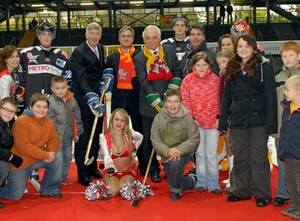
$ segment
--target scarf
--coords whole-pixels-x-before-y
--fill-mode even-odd
[[[122,49],[122,47],[118,48],[118,52],[120,53],[119,67],[117,77],[117,89],[133,90],[131,89],[133,89],[132,82],[131,82],[133,77],[136,77],[136,73],[132,57],[133,52],[134,54],[135,49],[133,45],[132,45],[129,51],[130,52],[124,52]]]
[[[147,73],[147,80],[151,80],[149,81],[156,80],[170,80],[173,76],[173,75],[170,71],[164,59],[164,52],[162,47],[160,45],[158,48],[158,53],[155,55],[148,49],[146,45],[145,45],[143,49],[143,52],[144,54],[148,59],[146,63]]]

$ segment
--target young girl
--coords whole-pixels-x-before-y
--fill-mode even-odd
[[[191,115],[195,120],[199,127],[200,135],[200,143],[196,152],[196,171],[197,177],[196,190],[199,192],[203,192],[207,190],[216,194],[221,194],[222,192],[218,183],[219,177],[217,150],[219,136],[219,132],[217,129],[219,113],[219,83],[220,85],[219,77],[215,74],[211,72],[212,66],[212,62],[205,52],[201,52],[194,55],[192,59],[192,72],[185,77],[181,86],[181,91],[183,99],[182,101],[183,105],[187,107]]]
[[[132,181],[137,179],[138,175],[138,166],[134,158],[133,154],[133,150],[138,148],[141,144],[143,139],[143,135],[138,132],[129,129],[129,115],[124,109],[118,108],[113,111],[110,118],[108,129],[104,134],[100,134],[100,139],[99,141],[103,156],[104,160],[105,167],[104,176],[104,181],[107,186],[110,186],[110,191],[113,197],[119,194],[122,187]],[[112,174],[108,174],[107,168],[114,168],[115,172]]]
[[[0,99],[10,96],[14,96],[15,93],[14,72],[19,65],[20,61],[20,57],[16,47],[11,45],[6,45],[0,53]]]
[[[256,201],[256,206],[261,207],[267,206],[272,201],[270,182],[270,170],[267,153],[268,151],[267,144],[269,134],[277,133],[277,101],[274,74],[271,67],[268,62],[264,61],[262,56],[257,51],[257,45],[255,40],[249,35],[241,35],[237,41],[237,54],[229,62],[227,66],[227,76],[221,110],[219,125],[219,130],[225,134],[229,126],[233,140],[234,168],[237,186],[232,194],[226,198],[228,202],[235,202],[241,200],[251,199],[254,194]]]
[[[16,101],[12,98],[10,97],[6,97],[0,101],[0,185],[4,182],[8,175],[10,171],[10,163],[17,167],[18,167],[22,164],[23,160],[23,159],[18,156],[13,154],[11,151],[14,139],[11,131],[17,109],[17,105]],[[0,203],[0,208],[2,208],[4,204]]]
[[[220,154],[219,152],[218,158],[221,159],[227,158],[226,162],[222,160],[219,162],[220,167],[225,166],[227,169],[227,165],[229,168],[229,174],[230,180],[228,179],[223,181],[223,183],[226,183],[226,187],[224,191],[226,193],[231,193],[233,188],[233,184],[232,186],[233,180],[233,175],[231,175],[233,166],[233,158],[232,151],[228,134],[224,134],[226,135],[220,135],[221,142],[222,142],[224,138],[225,144]],[[216,61],[220,69],[219,75],[220,77],[220,104],[222,104],[225,83],[226,73],[226,69],[228,61],[234,56],[234,54],[231,50],[227,49],[223,49],[217,53]]]
[[[218,45],[219,51],[226,49],[230,50],[233,53],[235,53],[235,40],[233,36],[229,34],[225,34],[223,35],[219,38]]]

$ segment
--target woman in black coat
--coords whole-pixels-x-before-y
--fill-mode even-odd
[[[274,74],[272,69],[268,62],[265,58],[258,54],[256,41],[249,35],[243,35],[238,38],[237,43],[237,52],[234,58],[229,61],[227,67],[227,76],[221,110],[219,125],[219,130],[223,132],[230,128],[233,140],[234,168],[235,166],[237,187],[233,194],[227,197],[227,202],[234,202],[249,199],[254,195],[256,200],[256,206],[261,207],[267,206],[272,201],[270,182],[270,169],[267,154],[268,150],[267,145],[269,134],[277,133],[277,101]]]

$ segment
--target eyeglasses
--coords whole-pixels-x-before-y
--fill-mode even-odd
[[[16,111],[10,110],[6,108],[2,107],[1,107],[4,111],[5,112],[9,114],[16,114]]]

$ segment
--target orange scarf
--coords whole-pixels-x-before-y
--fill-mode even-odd
[[[122,47],[118,48],[118,51],[120,54],[119,66],[117,78],[117,89],[119,89],[132,90],[133,89],[132,82],[131,82],[133,77],[136,77],[136,74],[134,65],[132,57],[133,52],[134,54],[135,49],[133,45],[132,45],[129,51],[130,52],[124,52],[122,49]]]
[[[173,78],[173,74],[171,73],[167,64],[165,60],[164,59],[164,51],[161,45],[158,48],[158,54],[154,55],[147,47],[146,44],[143,49],[144,54],[148,59],[146,63],[147,73],[147,80],[171,80],[169,79]]]

